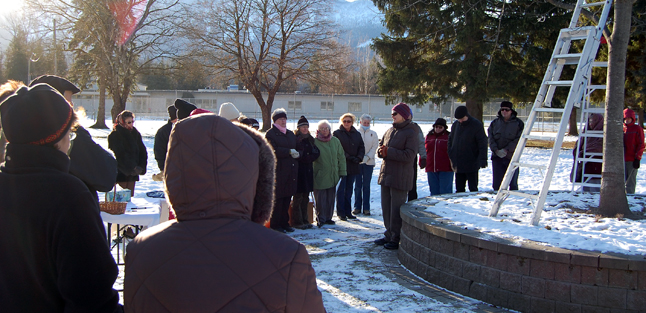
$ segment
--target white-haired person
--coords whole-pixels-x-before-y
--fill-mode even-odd
[[[331,124],[326,120],[322,120],[317,125],[315,144],[320,152],[320,156],[313,162],[313,171],[314,175],[313,182],[317,222],[317,226],[321,227],[326,224],[333,225],[336,223],[332,220],[335,199],[336,187],[339,182],[340,178],[347,175],[346,168],[346,160],[342,146],[339,140],[331,134]]]
[[[372,118],[369,114],[363,114],[360,118],[360,126],[358,130],[362,138],[364,145],[365,153],[362,161],[359,165],[360,173],[356,178],[355,183],[355,200],[353,214],[357,215],[361,213],[365,215],[370,215],[370,186],[375,164],[375,156],[379,143],[379,139],[377,133],[369,128]]]

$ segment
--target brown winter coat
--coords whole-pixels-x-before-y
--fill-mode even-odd
[[[274,156],[271,148],[261,134],[243,125],[236,126],[223,118],[210,114],[201,114],[182,120],[175,125],[171,134],[164,175],[167,198],[178,218],[151,228],[138,235],[127,248],[124,288],[124,304],[127,312],[325,312],[320,293],[317,288],[315,274],[304,246],[291,238],[266,228],[260,224],[269,218],[273,204]]]
[[[378,182],[380,185],[400,190],[411,190],[414,184],[413,175],[417,167],[413,165],[419,146],[419,140],[417,128],[409,119],[401,123],[395,125],[386,131],[380,144],[388,147],[386,156],[384,159],[380,170]]]

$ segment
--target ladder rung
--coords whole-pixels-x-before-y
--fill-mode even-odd
[[[582,112],[589,113],[605,114],[605,108],[588,108],[586,109],[582,109]]]
[[[554,141],[555,139],[555,137],[546,136],[528,135],[524,135],[524,139],[525,138],[529,140],[545,140]]]
[[[593,163],[602,163],[603,161],[603,159],[593,158],[577,158],[578,161]]]
[[[544,83],[548,85],[563,86],[572,86],[573,82],[572,80],[566,80],[564,81],[548,81]]]
[[[603,90],[601,89],[605,90],[606,89],[606,85],[589,85],[586,87],[590,90],[594,89],[595,90]]]
[[[534,168],[538,169],[543,170],[547,169],[547,166],[543,165],[527,163],[523,163],[518,162],[513,164],[517,164],[519,167],[530,168]]]
[[[592,66],[595,67],[608,67],[608,62],[600,61],[596,61],[592,63]]]
[[[539,108],[535,108],[534,111],[539,112],[546,112],[563,113],[564,111],[564,109],[562,108],[552,108],[543,107]]]
[[[558,59],[565,60],[565,63],[563,63],[567,65],[572,64],[578,64],[580,59],[582,55],[581,53],[576,53],[578,54],[559,54],[554,56],[555,59]]]
[[[599,1],[601,2],[596,2],[586,3],[581,5],[582,8],[586,8],[591,7],[604,5],[607,2],[603,1]]]
[[[561,39],[578,40],[587,39],[589,31],[595,28],[591,26],[587,26],[589,27],[581,27],[570,29],[572,28],[566,28],[561,30]]]
[[[539,196],[537,195],[530,194],[517,191],[505,190],[499,190],[499,192],[504,193],[511,195],[518,196],[526,198],[534,199],[535,200],[539,198]]]
[[[590,187],[600,187],[600,183],[583,183],[580,182],[576,183],[572,183],[577,186]]]
[[[582,137],[599,138],[604,138],[604,136],[603,132],[597,133],[596,133],[584,132],[586,133],[582,133],[578,136]]]

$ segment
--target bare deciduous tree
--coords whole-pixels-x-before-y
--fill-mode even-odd
[[[219,75],[234,75],[245,87],[255,98],[262,112],[264,131],[272,125],[270,116],[275,96],[283,82],[290,80],[306,80],[313,81],[328,75],[319,75],[326,72],[344,71],[347,65],[339,62],[344,51],[336,40],[337,36],[330,18],[330,1],[324,0],[200,0],[186,8],[186,16],[192,17],[183,22],[182,26],[194,48],[192,52],[212,60],[208,65]]]
[[[97,118],[97,123],[92,127],[105,128],[105,90],[111,95],[113,102],[111,113],[113,122],[118,113],[125,109],[126,101],[136,84],[137,75],[148,63],[173,53],[173,48],[168,42],[174,34],[172,19],[175,13],[173,9],[179,0],[87,0],[83,1],[67,0],[46,1],[36,0],[27,0],[30,7],[41,14],[46,21],[55,18],[61,21],[60,26],[62,33],[67,35],[68,45],[66,49],[74,55],[74,61],[70,73],[70,78],[83,86],[93,81],[97,81],[101,96]],[[124,19],[133,18],[129,13],[132,9],[141,11],[139,23],[128,23]],[[124,26],[131,26],[131,36],[124,42]]]

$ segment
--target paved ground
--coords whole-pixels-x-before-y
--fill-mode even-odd
[[[404,268],[399,262],[396,251],[388,250],[380,246],[374,246],[365,249],[367,253],[380,260],[382,265],[379,270],[394,281],[407,288],[444,303],[449,304],[457,308],[464,308],[478,313],[501,312],[510,312],[510,310],[498,308],[475,299],[469,298],[453,292],[448,291],[421,279]]]

